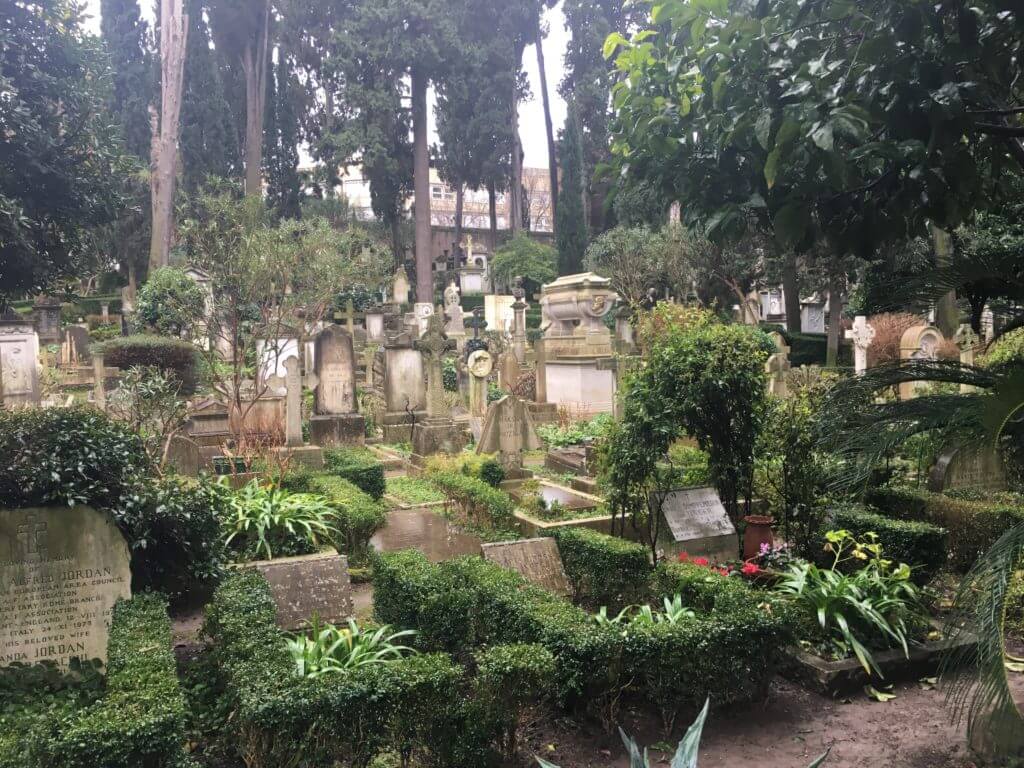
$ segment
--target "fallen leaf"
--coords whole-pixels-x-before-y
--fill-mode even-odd
[[[886,691],[880,691],[871,685],[867,685],[864,689],[866,694],[871,698],[872,698],[879,702],[887,702],[893,699],[897,698],[896,694]]]
[[[918,681],[918,686],[924,690],[933,690],[937,686],[938,678],[936,677],[924,677]]]
[[[1012,672],[1019,673],[1024,673],[1024,662],[1008,661],[1004,661],[1004,665],[1007,670]]]

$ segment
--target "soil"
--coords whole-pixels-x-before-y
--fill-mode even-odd
[[[974,768],[975,762],[966,747],[963,729],[953,726],[941,689],[924,690],[916,682],[893,687],[897,698],[881,704],[860,693],[846,700],[832,700],[780,679],[774,682],[767,702],[711,711],[705,726],[699,761],[700,768],[739,768],[750,765],[759,768],[804,768],[828,748],[832,748],[824,768]],[[606,735],[595,725],[589,727],[567,722],[552,713],[534,713],[520,751],[523,766],[536,765],[530,756],[538,755],[562,768],[628,768],[629,764],[619,737]],[[627,710],[621,718],[624,730],[642,746],[650,747],[651,765],[667,765],[689,721],[679,724],[670,738],[666,739],[656,718]],[[651,748],[657,743],[669,752]]]

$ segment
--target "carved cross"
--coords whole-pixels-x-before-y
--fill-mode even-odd
[[[21,543],[22,555],[26,561],[35,562],[47,559],[47,547],[45,535],[47,531],[47,523],[39,522],[35,513],[29,513],[24,523],[18,526],[17,537]]]
[[[867,351],[875,336],[876,330],[869,324],[865,315],[857,315],[851,329],[846,331],[845,338],[854,341],[855,363],[855,372],[859,375],[865,372],[867,368]]]
[[[301,418],[302,389],[304,385],[312,390],[316,389],[319,379],[315,373],[307,373],[304,378],[300,373],[298,357],[293,355],[287,358],[284,363],[286,373],[284,377],[276,375],[267,378],[267,385],[275,390],[285,387],[286,417],[285,430],[286,446],[295,447],[303,445]]]
[[[954,339],[961,351],[972,350],[977,346],[980,338],[969,324],[961,324],[956,332]]]
[[[426,364],[427,384],[427,408],[428,416],[443,416],[445,411],[442,372],[442,359],[445,352],[456,348],[456,343],[446,337],[440,312],[435,312],[428,317],[426,331],[420,339],[413,341],[413,347],[421,353]]]

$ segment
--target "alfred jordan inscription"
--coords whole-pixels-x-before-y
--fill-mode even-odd
[[[128,548],[118,529],[107,516],[87,506],[44,508],[0,509],[0,668],[16,662],[30,664],[47,661],[66,666],[72,657],[105,660],[109,628],[113,607],[117,599],[130,597],[130,573]]]

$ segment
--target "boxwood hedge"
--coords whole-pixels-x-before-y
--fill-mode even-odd
[[[325,468],[331,473],[352,483],[375,500],[379,501],[383,497],[385,490],[385,474],[383,465],[369,450],[361,449],[332,448],[324,451]]]
[[[554,534],[566,573],[572,584],[577,599],[595,607],[604,605],[616,610],[628,604],[636,602],[648,593],[652,571],[647,550],[644,546],[615,536],[611,536],[581,527],[569,527],[556,530]]]
[[[118,337],[93,345],[93,354],[103,354],[105,365],[126,369],[133,366],[151,366],[174,375],[180,383],[180,394],[187,397],[196,391],[199,378],[200,355],[196,347],[190,342],[173,337],[144,334],[138,334],[130,336]]]
[[[859,537],[873,531],[877,536],[886,558],[912,565],[912,579],[919,584],[926,584],[947,561],[947,530],[927,522],[891,518],[862,505],[844,505],[829,509],[830,527],[834,529],[845,529]]]
[[[458,513],[467,522],[482,529],[502,530],[510,528],[513,523],[514,502],[510,496],[502,490],[493,487],[483,480],[456,472],[431,472],[426,477],[445,495],[447,508]]]

